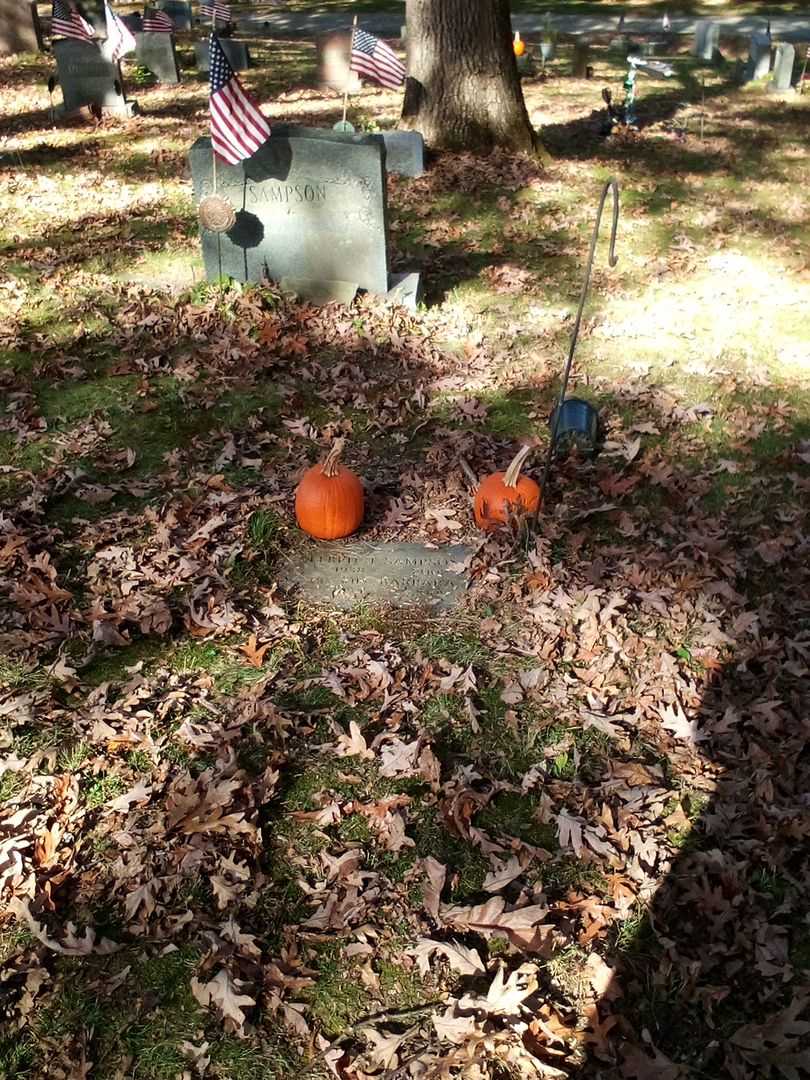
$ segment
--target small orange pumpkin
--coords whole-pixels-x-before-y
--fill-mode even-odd
[[[516,31],[514,36],[513,47],[514,53],[517,58],[523,55],[526,47],[525,42],[521,39],[519,31]]]
[[[361,479],[338,461],[345,444],[344,439],[336,439],[324,461],[307,470],[303,476],[296,491],[295,504],[295,513],[298,524],[303,531],[318,539],[331,540],[345,537],[355,532],[363,520],[364,512],[364,491]]]
[[[541,503],[541,490],[538,484],[529,477],[520,475],[520,471],[526,458],[531,450],[531,446],[525,445],[519,450],[505,472],[498,472],[485,477],[480,483],[474,496],[474,514],[476,523],[482,530],[487,531],[499,524],[505,524],[514,513],[521,510],[527,513],[533,513]]]

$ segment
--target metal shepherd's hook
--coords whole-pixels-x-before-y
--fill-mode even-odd
[[[613,207],[609,254],[609,266],[614,267],[618,261],[615,250],[619,211],[619,189],[617,180],[612,178],[605,183],[602,190],[593,231],[587,265],[570,345],[562,379],[558,403],[554,413],[549,445],[546,457],[541,487],[542,499],[535,512],[534,523],[536,529],[538,523],[541,505],[545,503],[549,475],[557,437],[557,431],[563,403],[565,399],[584,308],[588,293],[603,210],[609,191],[613,191]]]

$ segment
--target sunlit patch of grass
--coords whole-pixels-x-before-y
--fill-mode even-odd
[[[83,790],[83,796],[88,809],[94,809],[103,805],[124,792],[126,786],[121,777],[112,775],[93,777]]]
[[[217,689],[222,693],[231,694],[263,678],[266,673],[262,668],[257,668],[240,659],[238,653],[228,651],[213,643],[185,640],[167,657],[167,662],[171,669],[180,674],[206,673],[211,677]]]
[[[310,964],[317,972],[317,978],[314,986],[301,991],[301,996],[309,1002],[313,1016],[327,1036],[336,1036],[370,1009],[373,998],[358,976],[354,964],[345,958],[342,942],[321,945],[316,948]]]

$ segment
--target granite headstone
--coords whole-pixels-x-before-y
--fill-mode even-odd
[[[106,14],[105,13],[103,0],[77,0],[76,6],[79,12],[93,28],[98,36],[103,38],[107,36]]]
[[[573,55],[573,66],[572,73],[574,78],[585,78],[587,69],[590,62],[590,42],[586,41],[579,41],[574,44]]]
[[[234,71],[247,70],[251,65],[251,60],[248,48],[244,42],[235,40],[231,38],[220,37],[219,41],[227,59]],[[209,73],[209,40],[206,38],[194,43],[196,63],[198,71],[202,73]]]
[[[172,20],[177,31],[190,31],[192,28],[192,8],[190,3],[185,0],[163,0],[159,5],[159,9],[165,12]]]
[[[466,588],[467,580],[462,568],[472,549],[464,545],[429,548],[416,543],[351,541],[337,544],[320,544],[308,546],[282,566],[279,583],[286,588],[296,588],[304,599],[342,609],[349,609],[368,603],[426,608],[435,612],[448,610],[459,602]]]
[[[769,33],[758,32],[750,36],[749,45],[749,54],[744,73],[744,77],[746,82],[765,78],[771,69],[771,38]]]
[[[792,86],[795,60],[795,48],[791,43],[781,42],[776,46],[772,80],[768,87],[769,92],[784,93],[790,90]]]
[[[138,62],[150,70],[159,84],[175,85],[180,82],[180,74],[177,59],[173,34],[164,32],[142,32],[135,33],[136,47],[135,55]]]
[[[137,112],[136,102],[127,100],[124,93],[118,65],[107,58],[98,43],[72,39],[60,39],[52,42],[52,48],[57,64],[59,82],[62,92],[64,113],[71,113],[86,105],[95,105],[114,113],[130,116]]]
[[[385,295],[388,289],[387,251],[387,208],[384,141],[371,135],[338,133],[328,130],[273,125],[273,133],[253,157],[237,165],[217,164],[217,192],[230,200],[237,213],[235,225],[223,235],[201,229],[204,260],[209,281],[225,276],[241,281],[259,281],[266,277],[286,283],[299,292],[298,285],[344,283]],[[202,137],[192,147],[189,155],[196,201],[213,192],[211,140]]]
[[[0,56],[26,52],[34,52],[42,49],[42,36],[36,4],[25,0],[0,0]]]
[[[124,25],[134,34],[139,33],[142,29],[143,18],[141,12],[134,12],[125,14],[119,16]]]
[[[386,152],[385,161],[385,167],[388,174],[400,175],[406,177],[417,177],[423,175],[425,168],[424,154],[425,152],[423,135],[419,132],[395,130],[384,132],[377,137],[383,140]]]
[[[719,37],[720,29],[717,23],[706,19],[697,21],[694,41],[692,49],[692,53],[696,58],[707,61],[712,61],[719,47]]]

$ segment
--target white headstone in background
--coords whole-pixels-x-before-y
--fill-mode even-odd
[[[711,20],[699,20],[696,26],[696,32],[692,50],[692,54],[698,58],[709,61],[713,60],[716,52],[719,47],[719,25]]]

